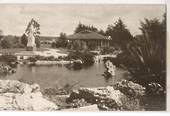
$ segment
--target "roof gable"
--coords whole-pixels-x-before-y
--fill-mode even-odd
[[[67,36],[67,39],[72,40],[70,39],[75,40],[77,39],[78,40],[82,39],[81,40],[91,39],[98,40],[109,40],[108,37],[109,36],[104,36],[95,32],[86,30],[85,31],[81,31],[77,33]]]

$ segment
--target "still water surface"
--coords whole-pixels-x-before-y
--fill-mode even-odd
[[[64,66],[34,66],[22,65],[18,65],[16,69],[17,72],[16,73],[12,75],[8,75],[3,78],[5,79],[20,80],[24,82],[31,83],[37,83],[40,85],[41,89],[52,87],[62,87],[67,84],[72,85],[76,84],[75,85],[74,87],[95,87],[106,86],[110,84],[114,83],[123,78],[123,75],[124,71],[118,69],[117,71],[116,69],[116,77],[108,80],[105,79],[102,75],[105,70],[105,68],[103,64],[102,63],[98,64],[95,64],[92,66],[88,68],[79,70],[72,70],[68,69]]]

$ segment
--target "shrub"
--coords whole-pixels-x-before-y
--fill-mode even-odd
[[[57,46],[56,47],[56,42],[52,42],[51,46],[52,48],[56,48]]]
[[[21,43],[25,48],[28,42],[27,37],[24,33],[21,37]]]
[[[59,36],[58,41],[57,41],[53,43],[52,42],[52,47],[57,47],[55,48],[63,47],[63,48],[67,47],[68,41],[67,43],[66,34],[62,32],[60,34],[60,38]]]
[[[77,52],[72,52],[68,55],[68,59],[70,60],[75,59],[73,60],[78,60],[78,59],[82,61],[84,66],[89,66],[93,65],[94,61],[94,55],[92,53],[88,52],[84,52],[76,51]]]
[[[53,61],[55,60],[54,56],[50,56],[46,58],[48,59],[46,60]]]
[[[30,57],[26,60],[29,60],[31,62],[36,62],[37,60],[37,58],[35,57]]]
[[[68,56],[67,56],[69,60],[75,59],[74,60],[80,59],[80,56],[81,52],[79,51],[75,51],[77,52],[70,52]]]
[[[110,54],[114,52],[116,50],[114,48],[106,47],[105,47],[101,50],[101,54]]]
[[[11,63],[12,62],[16,62],[17,61],[17,57],[13,55],[4,55],[0,56],[0,61],[3,62]]]
[[[43,56],[37,55],[39,56],[34,57],[38,60],[44,60],[46,58]]]
[[[134,81],[143,85],[143,86],[147,86],[148,84],[153,82],[159,84],[165,88],[166,86],[166,29],[163,23],[160,22],[156,19],[150,20],[146,19],[145,22],[141,22],[141,29],[143,34],[139,37],[134,38],[128,45],[126,50],[125,50],[120,54],[118,56],[114,62],[120,63],[118,65],[125,68],[131,73],[132,77],[132,81]]]
[[[5,39],[4,38],[1,42],[1,47],[4,48],[8,48],[12,47],[12,45],[9,40]]]
[[[94,57],[91,53],[87,52],[88,53],[82,53],[81,56],[81,60],[82,60],[84,65],[87,66],[92,66],[90,65],[94,64]]]

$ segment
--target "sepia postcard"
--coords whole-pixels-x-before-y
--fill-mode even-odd
[[[107,4],[101,3],[99,4],[87,3],[77,3],[48,3],[44,4],[38,3],[0,3],[0,111],[75,111],[73,112],[82,111],[167,111],[167,64],[167,8],[166,4]]]

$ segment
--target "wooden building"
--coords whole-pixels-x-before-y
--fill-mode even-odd
[[[78,33],[77,33],[67,36],[68,43],[72,46],[75,46],[73,45],[77,44],[85,49],[100,49],[102,47],[109,47],[110,40],[111,40],[110,36],[104,36],[100,34],[96,33],[98,32],[89,31],[85,30],[87,31],[82,31]]]

